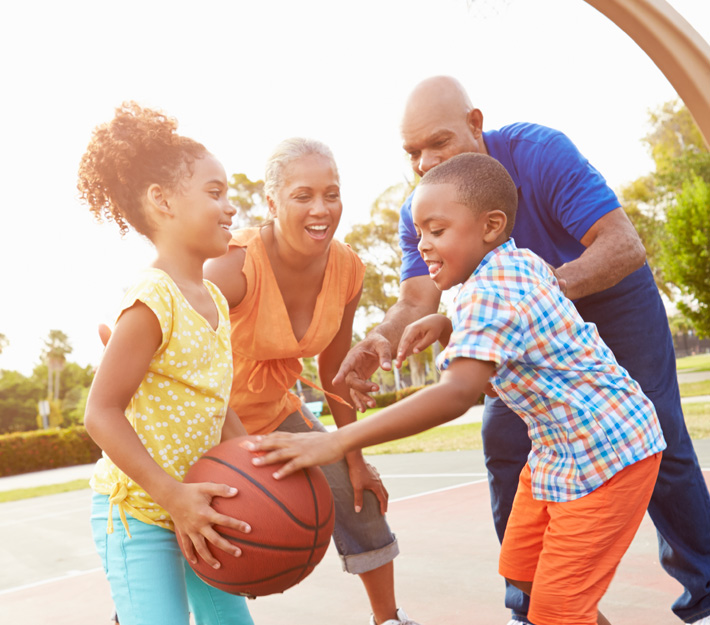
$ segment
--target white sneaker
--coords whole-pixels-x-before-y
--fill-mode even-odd
[[[396,612],[397,619],[390,619],[379,625],[420,625],[412,620],[408,618],[405,612],[399,607]],[[373,614],[370,617],[369,625],[378,625],[375,620]]]
[[[701,619],[692,623],[691,625],[710,625],[710,615],[706,616]]]
[[[525,623],[516,619],[511,619],[507,625],[526,625]]]

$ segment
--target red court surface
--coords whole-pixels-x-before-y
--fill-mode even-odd
[[[510,615],[503,606],[503,583],[497,572],[498,543],[495,537],[490,516],[488,486],[482,471],[481,452],[470,451],[439,454],[415,454],[374,458],[392,495],[388,519],[400,543],[401,553],[395,562],[398,601],[408,614],[423,625],[506,625]],[[0,554],[0,625],[83,625],[108,624],[111,607],[109,591],[88,533],[88,490],[0,505],[0,532],[4,538]],[[341,572],[338,556],[331,545],[324,559],[311,576],[286,593],[248,602],[257,625],[367,625],[369,610],[364,590],[357,578]],[[669,610],[672,602],[680,593],[680,586],[663,572],[658,562],[656,535],[650,520],[646,517],[601,606],[613,624],[663,625],[680,623]],[[703,451],[710,451],[710,441],[702,441]]]

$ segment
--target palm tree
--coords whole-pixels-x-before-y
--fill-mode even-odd
[[[65,333],[59,330],[51,330],[48,337],[45,341],[45,348],[43,352],[43,359],[47,365],[48,369],[48,399],[58,399],[60,387],[60,374],[66,361],[66,355],[72,352],[73,349],[69,343],[69,338]]]

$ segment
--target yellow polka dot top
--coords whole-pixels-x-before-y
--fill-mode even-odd
[[[145,376],[124,413],[152,458],[169,474],[181,482],[189,468],[204,453],[219,442],[227,406],[232,378],[232,362],[230,340],[230,325],[227,302],[215,285],[205,280],[205,285],[210,292],[219,312],[219,324],[216,330],[193,309],[171,278],[163,271],[153,268],[144,271],[138,282],[126,292],[121,307],[121,313],[138,301],[148,306],[156,315],[162,330],[162,341],[151,362]],[[96,466],[91,482],[94,491],[108,495],[112,505],[118,505],[122,518],[126,513],[144,522],[175,530],[171,518],[139,485],[128,478],[105,453]]]

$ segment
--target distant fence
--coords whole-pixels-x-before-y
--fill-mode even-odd
[[[710,338],[700,339],[693,333],[678,333],[673,335],[673,339],[676,355],[679,359],[680,358],[697,354],[710,352]]]

